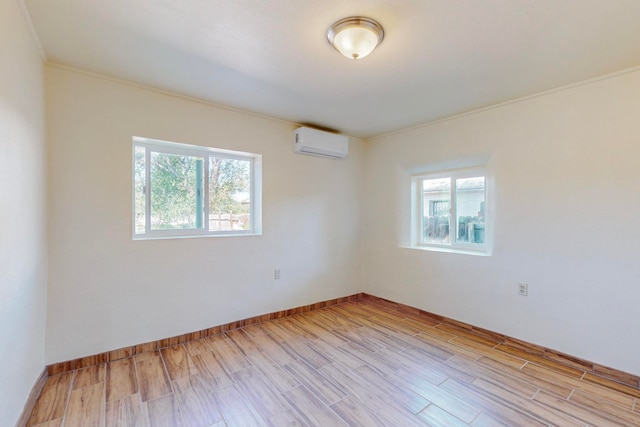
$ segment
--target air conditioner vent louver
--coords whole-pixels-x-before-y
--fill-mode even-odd
[[[335,134],[306,127],[300,127],[294,131],[294,151],[297,153],[317,156],[335,159],[345,158],[348,153],[348,136]]]

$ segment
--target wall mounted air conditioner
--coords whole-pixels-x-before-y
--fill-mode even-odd
[[[324,157],[329,158],[337,159],[346,157],[348,153],[348,137],[307,127],[300,127],[295,130],[294,135],[294,151],[297,153]]]

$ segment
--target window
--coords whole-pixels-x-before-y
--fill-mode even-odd
[[[487,193],[485,172],[481,170],[460,170],[414,177],[414,185],[416,193],[414,210],[415,215],[416,231],[414,239],[416,246],[425,248],[448,249],[459,251],[487,252],[487,228],[488,220],[486,206]]]
[[[251,235],[260,234],[261,222],[261,155],[133,137],[133,238],[137,239],[226,235]]]

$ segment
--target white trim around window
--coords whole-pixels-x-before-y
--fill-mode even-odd
[[[184,144],[139,137],[132,137],[132,236],[134,240],[194,237],[261,235],[262,180],[261,176],[262,156],[258,154]]]
[[[412,224],[411,231],[413,248],[446,252],[463,253],[477,255],[490,255],[492,215],[489,211],[489,185],[485,168],[471,168],[451,170],[412,176],[412,195],[411,200]]]

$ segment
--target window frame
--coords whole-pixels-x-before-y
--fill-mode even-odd
[[[261,235],[262,215],[262,156],[259,154],[194,145],[134,136],[132,140],[132,240],[141,240],[202,237],[241,236],[250,236]],[[163,154],[203,158],[203,227],[199,228],[156,230],[151,230],[151,188],[149,184],[151,171],[151,156],[153,152]],[[209,170],[211,157],[233,160],[250,161],[249,194],[250,205],[249,212],[250,226],[248,230],[210,230],[209,205]],[[144,148],[145,164],[145,183],[143,192],[145,200],[145,233],[136,233],[136,177],[135,173],[136,159],[136,150],[139,146]]]
[[[492,217],[489,208],[489,179],[486,168],[482,167],[456,169],[412,175],[412,247],[419,249],[478,255],[490,255],[491,243],[491,231]],[[471,243],[458,240],[457,195],[456,180],[475,177],[484,177],[484,218],[485,234],[484,243]],[[424,212],[425,206],[423,184],[425,180],[437,179],[450,178],[449,202],[450,206],[449,221],[449,243],[429,242],[424,241]]]

